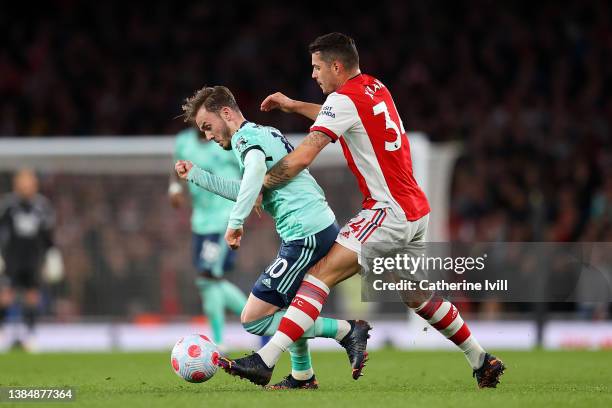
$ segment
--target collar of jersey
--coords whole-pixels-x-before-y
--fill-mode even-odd
[[[337,92],[341,91],[344,88],[350,83],[353,81],[360,80],[361,82],[363,75],[363,73],[360,73],[350,78],[337,90],[335,91]]]

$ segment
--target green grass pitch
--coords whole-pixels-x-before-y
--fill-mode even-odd
[[[37,403],[32,406],[107,407],[212,407],[386,407],[522,407],[612,407],[612,352],[546,352],[540,351],[526,352],[496,351],[497,355],[509,366],[497,390],[478,390],[463,356],[460,352],[411,352],[384,350],[372,352],[364,377],[357,381],[351,379],[346,356],[339,352],[318,352],[312,356],[320,387],[317,391],[267,391],[220,371],[209,382],[202,384],[188,384],[174,374],[169,363],[169,353],[49,354],[30,354],[18,353],[0,354],[0,386],[74,386],[77,390],[75,403]],[[276,370],[273,380],[278,380],[289,372],[288,358],[284,356]],[[0,408],[25,404],[0,403]]]

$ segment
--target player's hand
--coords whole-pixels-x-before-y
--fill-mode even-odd
[[[189,161],[184,160],[180,160],[175,163],[175,170],[180,178],[186,180],[189,172],[193,167],[193,163]]]
[[[253,210],[255,211],[259,218],[261,218],[261,215],[263,210],[262,205],[263,197],[263,193],[260,193],[257,198],[255,204],[254,203]]]
[[[227,228],[225,236],[225,240],[232,250],[237,250],[240,246],[242,237],[244,232],[242,227],[238,229]]]
[[[260,107],[261,111],[267,112],[275,109],[279,109],[287,113],[292,113],[294,109],[295,101],[292,99],[279,92],[277,92],[266,97],[262,102]]]

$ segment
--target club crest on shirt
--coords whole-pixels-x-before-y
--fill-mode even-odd
[[[236,144],[236,149],[239,151],[243,150],[244,148],[248,143],[244,136],[241,136],[237,139]]]

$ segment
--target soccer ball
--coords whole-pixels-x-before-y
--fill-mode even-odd
[[[204,335],[194,334],[180,338],[171,351],[171,364],[176,374],[185,380],[192,383],[201,383],[206,381],[213,377],[217,370],[217,364],[219,357],[219,353],[215,344]]]

